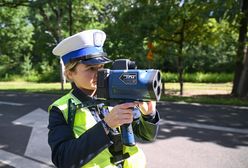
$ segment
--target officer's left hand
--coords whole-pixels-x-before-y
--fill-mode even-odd
[[[140,110],[143,115],[155,115],[156,111],[156,101],[151,101],[149,102],[138,102],[139,106],[139,108]]]

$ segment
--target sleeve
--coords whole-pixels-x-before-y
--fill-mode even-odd
[[[55,165],[60,168],[66,168],[83,166],[87,163],[97,155],[103,150],[111,145],[112,143],[106,133],[101,123],[98,123],[88,130],[78,138],[74,138],[73,132],[70,126],[66,122],[61,111],[57,107],[53,107],[50,111],[49,118],[49,123],[48,127],[49,131],[48,136],[48,142],[51,148],[52,152],[52,160]]]
[[[151,141],[155,140],[155,139],[157,136],[159,127],[159,123],[160,117],[158,112],[157,110],[155,116],[143,116],[143,115],[137,120],[133,122],[133,130],[136,136],[142,139],[142,140]]]

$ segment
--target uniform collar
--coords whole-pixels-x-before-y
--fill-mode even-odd
[[[73,83],[72,86],[73,89],[71,93],[80,101],[82,102],[87,101],[91,101],[95,98],[93,98],[87,95],[82,91]]]

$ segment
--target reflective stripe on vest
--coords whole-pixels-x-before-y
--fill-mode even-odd
[[[94,126],[96,123],[96,121],[92,115],[88,108],[78,108],[76,112],[74,122],[73,131],[76,138],[77,138],[81,135],[87,130]],[[146,159],[144,154],[142,150],[136,146],[131,147],[125,146],[124,145],[123,151],[124,153],[128,152],[130,156],[129,158],[125,160],[124,164],[124,168],[144,168],[146,164]],[[111,159],[112,155],[109,151],[107,147],[105,150],[104,150],[95,157],[85,165],[84,164],[83,168],[116,168],[116,166],[110,162],[110,157]],[[73,99],[76,104],[81,104],[81,102],[73,95],[70,92],[56,101],[50,106],[49,107],[49,112],[53,105],[54,106],[58,107],[62,112],[67,123],[68,121],[68,101],[69,99]]]

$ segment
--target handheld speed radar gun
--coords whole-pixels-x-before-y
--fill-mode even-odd
[[[161,74],[159,70],[149,69],[141,70],[136,68],[135,62],[131,61],[127,59],[119,59],[114,62],[111,69],[102,69],[98,71],[97,82],[97,99],[105,99],[109,101],[127,102],[138,101],[159,101],[161,94]],[[125,124],[121,126],[122,141],[124,145],[132,146],[136,144],[135,143],[133,132],[131,124]]]

